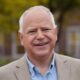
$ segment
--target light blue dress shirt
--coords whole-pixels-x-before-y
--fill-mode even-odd
[[[55,56],[54,56],[51,63],[50,67],[47,72],[43,75],[42,75],[37,67],[33,64],[32,64],[28,58],[27,59],[28,64],[31,77],[32,80],[57,80],[57,73],[55,61]]]

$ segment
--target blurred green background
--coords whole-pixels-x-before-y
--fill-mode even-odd
[[[80,35],[79,37],[80,33],[80,0],[13,0],[15,1],[9,0],[0,0],[0,66],[1,66],[10,62],[21,57],[23,55],[24,51],[24,49],[20,44],[17,33],[19,25],[18,22],[19,18],[24,11],[30,7],[38,5],[42,5],[48,7],[50,10],[54,15],[56,23],[58,26],[59,30],[58,37],[58,41],[56,46],[55,51],[59,53],[73,57],[80,58]]]

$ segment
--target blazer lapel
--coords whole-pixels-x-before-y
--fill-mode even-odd
[[[58,80],[70,80],[71,67],[69,61],[65,58],[67,57],[64,58],[63,56],[56,54],[55,53],[56,64],[58,76]],[[24,56],[23,58],[22,58],[19,60],[17,65],[16,66],[15,75],[17,79],[18,80],[31,80],[30,74],[28,68],[25,58]]]
[[[30,77],[30,76],[27,64],[24,56],[23,58],[21,58],[16,66],[15,77],[16,75],[17,80],[31,80]]]
[[[67,57],[63,58],[64,57],[57,54],[56,55],[56,63],[58,76],[58,80],[70,80],[70,74],[71,70],[70,67],[70,63],[66,60],[68,59],[64,59]]]

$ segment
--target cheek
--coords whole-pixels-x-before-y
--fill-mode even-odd
[[[48,36],[52,41],[56,41],[57,39],[57,35],[53,33],[46,34],[48,35]]]
[[[51,44],[55,44],[57,40],[57,35],[56,34],[52,34],[52,33],[48,35],[51,40]]]
[[[29,46],[32,44],[32,43],[34,39],[34,36],[27,36],[24,40],[24,46],[25,44]]]
[[[29,50],[29,49],[31,46],[30,40],[26,38],[26,39],[23,40],[23,47],[26,49],[24,50]]]

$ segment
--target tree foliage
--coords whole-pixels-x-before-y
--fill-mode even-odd
[[[30,1],[32,0],[13,0],[15,1],[7,0],[0,0],[0,32],[2,32],[9,33],[18,29],[18,22],[19,18],[23,11],[31,6],[36,5],[39,3],[35,0]]]
[[[71,9],[78,8],[80,9],[80,0],[48,0],[48,6],[50,9],[54,14],[59,13],[57,18],[57,22],[59,27],[59,31],[58,38],[59,38],[61,31],[62,27],[61,29],[63,23],[65,14],[71,10]]]
[[[60,13],[57,20],[59,24],[59,26],[61,26],[64,18],[65,13],[71,9],[75,8],[79,8],[80,6],[80,0],[15,0],[13,1],[9,0],[0,0],[0,32],[11,33],[9,32],[16,31],[18,28],[18,22],[19,18],[22,13],[23,12],[25,12],[23,11],[30,7],[36,5],[43,5],[49,7],[52,12],[54,13],[59,12]]]
[[[74,8],[80,8],[80,0],[48,0],[48,6],[53,13],[59,12],[60,14],[58,18],[58,22],[61,23],[62,21],[61,19],[63,15],[64,18],[64,14],[70,10]]]

